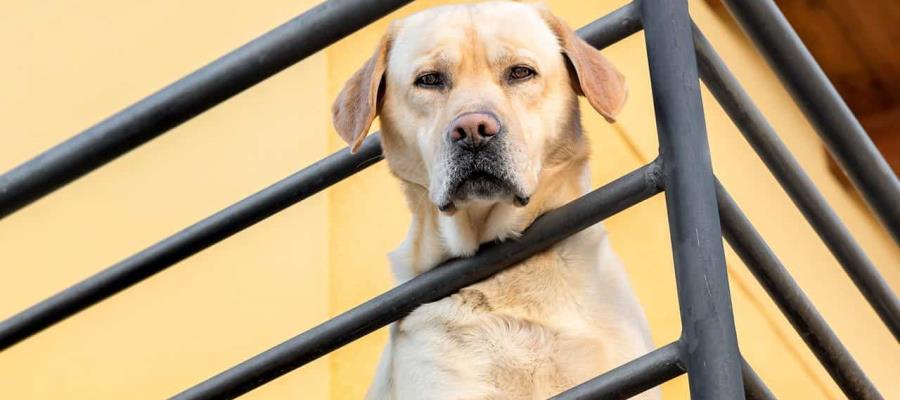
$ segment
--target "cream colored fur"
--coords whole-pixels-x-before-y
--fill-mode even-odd
[[[473,255],[481,243],[514,238],[539,216],[589,192],[588,145],[580,126],[576,96],[585,95],[596,110],[611,120],[625,101],[623,77],[598,53],[577,38],[571,30],[542,6],[509,2],[437,7],[394,23],[370,61],[350,81],[335,104],[335,128],[351,144],[359,144],[377,113],[381,118],[383,147],[392,172],[401,180],[414,219],[407,238],[390,256],[396,278],[404,282],[452,257]],[[596,225],[504,272],[439,301],[421,306],[391,327],[391,339],[382,356],[368,399],[545,399],[652,350],[646,320],[602,226]],[[510,167],[531,201],[521,208],[508,199],[467,200],[442,213],[435,204],[446,180],[447,128],[451,121],[461,113],[485,109],[494,111],[506,126]],[[412,84],[419,73],[433,69],[446,71],[453,83],[446,91],[424,90]],[[511,65],[526,64],[538,72],[532,80],[513,84],[502,79]],[[652,390],[639,396],[643,399],[658,399],[658,391]]]

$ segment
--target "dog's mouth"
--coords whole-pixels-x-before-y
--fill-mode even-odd
[[[513,204],[519,207],[527,205],[530,199],[528,195],[523,194],[516,183],[504,174],[500,174],[473,167],[461,173],[454,174],[449,187],[449,196],[443,204],[439,204],[439,208],[442,212],[451,213],[456,210],[456,205],[471,200],[501,201],[512,199]]]
[[[510,182],[486,171],[474,170],[460,180],[453,189],[453,193],[452,197],[461,200],[465,200],[471,197],[476,198],[489,199],[511,194],[512,191]]]

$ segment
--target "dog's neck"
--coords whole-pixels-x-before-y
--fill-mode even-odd
[[[404,181],[405,194],[412,212],[412,223],[405,242],[390,255],[395,274],[401,282],[430,269],[449,258],[473,255],[480,245],[487,242],[515,238],[537,218],[548,211],[555,209],[585,194],[590,187],[587,144],[575,146],[568,145],[553,150],[545,159],[536,190],[527,206],[517,208],[511,201],[490,203],[471,203],[449,215],[443,213],[429,200],[427,190],[419,185]]]

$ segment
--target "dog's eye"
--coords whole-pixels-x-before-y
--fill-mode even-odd
[[[509,72],[509,81],[521,81],[529,79],[536,75],[536,72],[532,68],[525,66],[516,66],[511,68]]]
[[[435,72],[430,72],[419,76],[415,81],[415,85],[420,87],[427,88],[442,88],[445,84],[445,79],[443,75],[439,73]]]

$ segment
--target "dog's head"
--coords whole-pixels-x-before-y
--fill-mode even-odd
[[[333,106],[333,120],[337,132],[355,149],[361,144],[376,115],[380,116],[384,149],[392,171],[402,179],[424,188],[435,205],[447,214],[475,202],[511,202],[519,206],[526,204],[535,190],[552,148],[561,140],[571,140],[578,130],[577,95],[583,95],[598,112],[611,121],[624,104],[626,90],[622,76],[600,53],[581,39],[564,23],[542,6],[509,2],[492,2],[472,5],[445,6],[421,12],[393,24],[370,60],[351,77]]]

